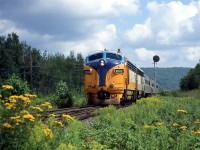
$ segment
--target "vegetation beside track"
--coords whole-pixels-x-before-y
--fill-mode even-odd
[[[32,101],[35,99],[33,95],[24,95],[20,97],[11,97],[14,95],[9,95],[9,91],[13,87],[3,86],[4,94],[7,93],[7,98],[5,95],[1,95],[0,118],[0,128],[1,136],[0,149],[56,149],[60,150],[65,149],[178,149],[176,150],[192,148],[193,149],[200,149],[200,102],[199,91],[193,91],[191,95],[184,95],[187,93],[180,93],[176,96],[166,95],[168,96],[159,96],[159,95],[148,98],[140,99],[137,104],[125,109],[121,109],[117,110],[113,105],[106,108],[102,108],[97,112],[98,116],[92,120],[92,122],[88,124],[83,123],[68,115],[63,115],[65,123],[57,121],[53,115],[44,124],[41,120],[40,113],[51,107],[50,103],[45,103],[33,105]],[[69,127],[65,128],[67,124]],[[32,115],[30,114],[36,112]]]

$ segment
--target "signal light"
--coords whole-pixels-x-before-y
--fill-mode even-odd
[[[104,66],[105,65],[105,61],[104,60],[100,60],[100,66]]]

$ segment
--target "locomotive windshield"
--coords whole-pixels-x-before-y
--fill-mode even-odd
[[[89,61],[93,61],[94,60],[103,58],[103,53],[96,53],[98,54],[94,54],[88,57]]]
[[[114,59],[117,60],[121,60],[122,58],[122,56],[114,53],[106,53],[106,58]]]

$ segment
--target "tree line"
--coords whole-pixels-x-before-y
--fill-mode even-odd
[[[191,69],[188,73],[187,75],[182,78],[181,77],[180,85],[180,89],[183,90],[187,90],[200,89],[200,63],[196,65],[195,68]]]
[[[46,93],[50,93],[55,90],[56,84],[61,81],[66,82],[68,87],[72,89],[81,90],[81,86],[83,85],[83,81],[82,74],[84,60],[81,53],[78,53],[75,57],[74,51],[70,51],[69,57],[65,55],[60,53],[50,54],[45,51],[42,53],[39,49],[33,48],[25,42],[19,40],[19,36],[15,33],[11,33],[6,36],[0,36],[0,84],[14,74],[18,76],[23,80],[28,82],[31,90],[37,92]],[[190,70],[187,75],[181,78],[180,85],[180,90],[190,90],[200,88],[200,64],[197,64],[195,68]]]
[[[61,81],[66,82],[68,86],[77,90],[80,90],[83,83],[82,74],[84,60],[81,53],[78,53],[75,57],[74,51],[70,51],[69,56],[63,56],[65,55],[58,52],[54,54],[50,54],[45,51],[43,53],[39,50],[35,48],[31,48],[26,42],[19,40],[19,36],[15,33],[11,33],[6,36],[0,36],[0,83],[7,79],[14,74],[18,76],[23,80],[28,82],[32,91],[46,93],[50,93],[55,90],[56,84]]]

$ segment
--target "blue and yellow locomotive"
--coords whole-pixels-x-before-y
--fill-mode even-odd
[[[154,93],[158,93],[158,85],[153,82],[148,76],[144,75],[144,72],[133,64],[125,57],[121,53],[119,48],[118,51],[114,52],[105,50],[93,53],[86,57],[84,69],[84,86],[85,94],[88,100],[88,104],[94,105],[98,105],[119,104],[128,101],[135,101],[139,98],[144,96],[148,96]]]

